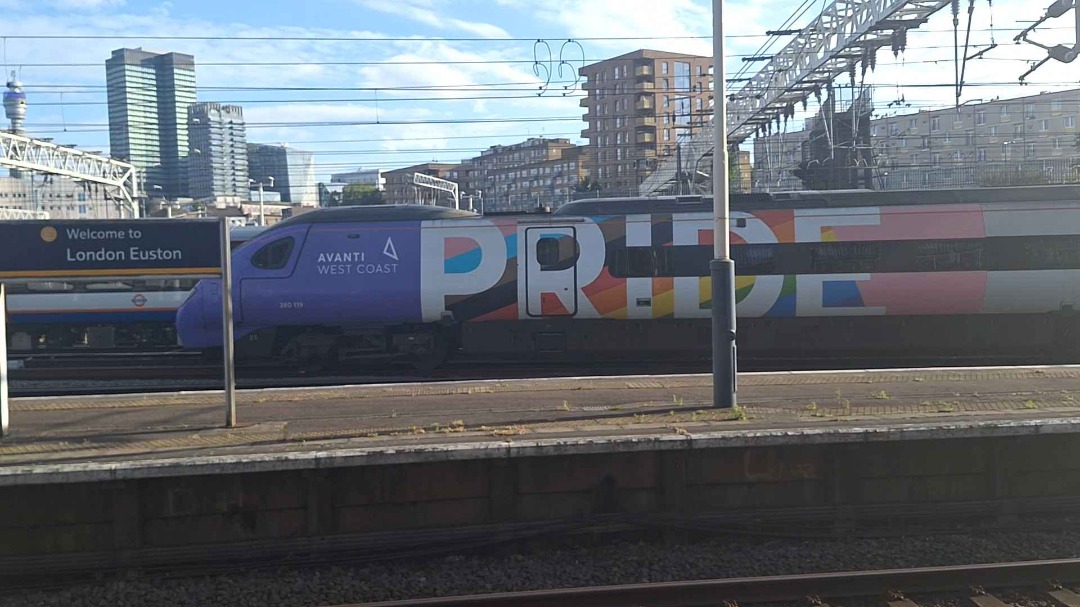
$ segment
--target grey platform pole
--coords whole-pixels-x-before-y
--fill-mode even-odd
[[[223,337],[224,390],[226,409],[226,427],[232,428],[236,426],[234,343],[233,311],[232,300],[230,231],[227,217],[221,217],[221,257]]]
[[[6,330],[7,315],[6,310],[6,285],[0,281],[0,439],[9,435],[9,412],[8,361]]]
[[[722,0],[713,0],[714,151],[713,156],[714,246],[714,258],[710,263],[712,302],[712,351],[714,407],[731,408],[736,405],[736,351],[735,274],[734,262],[730,257],[730,241],[729,196],[726,121],[726,79],[724,65],[724,45],[722,19]]]

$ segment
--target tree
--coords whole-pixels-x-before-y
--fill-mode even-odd
[[[384,204],[382,192],[371,185],[353,183],[346,185],[343,190],[340,206],[368,205],[377,205]]]
[[[742,157],[738,150],[736,150],[728,155],[728,188],[729,192],[743,192],[742,169],[741,163]]]
[[[600,192],[601,188],[600,184],[592,179],[591,176],[585,176],[575,187],[575,191],[580,193],[595,192]]]

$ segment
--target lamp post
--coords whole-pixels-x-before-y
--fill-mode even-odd
[[[259,200],[259,227],[265,227],[264,199],[264,185],[261,181],[258,182]],[[269,186],[274,187],[274,176],[268,176]],[[249,184],[255,184],[254,179],[249,179]]]
[[[714,407],[733,408],[736,404],[736,323],[735,300],[735,267],[730,255],[728,173],[727,169],[726,92],[722,14],[723,0],[713,0],[714,132],[713,175],[714,257],[710,263],[711,286],[713,393]]]

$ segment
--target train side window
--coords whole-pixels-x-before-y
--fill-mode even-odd
[[[49,281],[45,282],[35,282],[27,283],[27,289],[32,292],[65,292],[75,290],[75,286],[69,283],[54,281]]]
[[[611,250],[611,262],[609,266],[609,271],[613,277],[622,278],[645,277],[652,277],[657,275],[657,259],[651,247],[627,247],[629,248]]]
[[[284,267],[288,262],[295,242],[293,237],[289,236],[274,241],[265,245],[251,257],[251,262],[254,267],[261,269],[279,269]]]
[[[544,235],[536,242],[536,258],[540,266],[541,271],[555,271],[568,269],[576,263],[578,256],[576,240],[568,235]]]
[[[734,260],[737,273],[741,275],[771,275],[775,273],[776,259],[776,246],[771,244],[742,244],[731,247],[731,253]]]
[[[866,273],[878,270],[880,255],[877,242],[833,242],[831,243],[813,243],[807,247],[809,266],[807,273],[816,274],[847,273]]]

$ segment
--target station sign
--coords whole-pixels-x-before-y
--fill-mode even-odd
[[[110,277],[149,275],[218,276],[222,274],[222,223],[216,219],[174,220],[133,219],[106,221],[79,220],[31,221],[0,221],[0,279],[29,280],[49,278]]]

